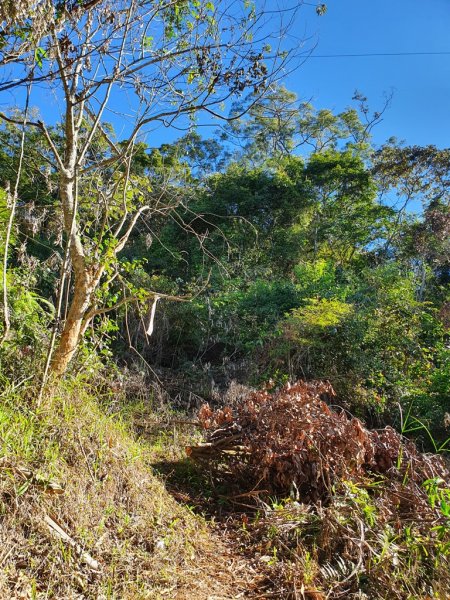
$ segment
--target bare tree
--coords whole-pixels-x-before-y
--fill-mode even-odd
[[[47,145],[52,169],[58,174],[63,230],[68,246],[68,267],[71,271],[72,290],[68,309],[50,365],[50,372],[58,377],[65,372],[91,319],[112,306],[100,306],[99,286],[106,287],[118,275],[113,266],[137,222],[143,214],[165,212],[159,198],[148,201],[140,186],[144,185],[130,170],[136,139],[152,125],[172,126],[176,122],[186,126],[200,111],[214,118],[225,118],[224,104],[251,86],[256,99],[286,68],[293,55],[281,49],[280,43],[293,18],[294,11],[273,13],[256,10],[252,3],[197,0],[96,0],[55,2],[44,0],[32,4],[32,12],[22,13],[26,36],[10,27],[3,31],[0,59],[5,71],[0,81],[0,91],[19,90],[31,80],[47,90],[57,99],[62,107],[63,137],[57,141],[51,132],[52,122],[41,120],[28,121],[40,134]],[[105,123],[118,117],[123,116],[127,139],[119,144]],[[21,126],[24,122],[12,113],[1,112],[0,119]],[[126,105],[129,116],[123,114]]]

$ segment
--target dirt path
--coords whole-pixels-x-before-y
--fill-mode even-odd
[[[244,534],[240,530],[242,526],[242,513],[233,513],[228,509],[223,511],[223,506],[216,499],[204,497],[203,493],[208,481],[191,478],[192,473],[185,470],[186,465],[181,462],[158,463],[158,470],[164,477],[167,490],[180,505],[185,506],[204,517],[209,531],[209,542],[207,547],[196,548],[195,565],[189,575],[189,582],[164,596],[176,600],[222,600],[279,598],[279,596],[270,591],[271,585],[264,570],[264,565],[259,558],[246,553]]]
[[[264,576],[255,566],[254,561],[244,556],[240,550],[238,540],[233,540],[229,533],[222,534],[217,525],[211,524],[211,548],[201,552],[196,561],[196,566],[190,574],[190,584],[178,589],[173,596],[168,596],[176,600],[216,600],[255,599],[276,598],[267,589],[267,582]]]

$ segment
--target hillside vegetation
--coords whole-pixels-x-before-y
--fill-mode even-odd
[[[302,102],[281,84],[281,76],[296,59],[296,50],[279,47],[279,39],[288,39],[283,13],[265,12],[247,2],[82,0],[3,3],[0,9],[0,482],[0,599],[230,599],[239,598],[399,600],[449,599],[450,493],[448,454],[450,447],[450,217],[450,149],[402,144],[393,138],[375,147],[370,134],[389,106],[373,112],[364,96],[356,92],[351,106],[338,113]],[[160,143],[161,123],[183,133],[171,143]],[[314,12],[325,17],[326,5],[319,4]]]
[[[2,396],[0,415],[0,486],[1,556],[0,598],[10,599],[65,598],[127,599],[162,598],[199,599],[232,597],[239,586],[239,576],[234,576],[227,571],[231,561],[226,543],[207,528],[205,521],[175,501],[150,465],[160,457],[161,449],[136,440],[128,423],[117,413],[118,403],[112,415],[106,403],[108,396],[99,394],[88,380],[77,380],[52,393],[39,408],[12,390]],[[174,450],[168,446],[165,450],[166,457]],[[33,388],[27,388],[27,395],[33,393]]]

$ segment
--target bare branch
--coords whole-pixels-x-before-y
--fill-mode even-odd
[[[27,92],[24,115],[22,123],[22,128],[20,146],[19,159],[15,183],[12,196],[8,192],[8,196],[11,202],[10,211],[5,238],[4,249],[2,277],[3,289],[3,322],[4,328],[3,333],[0,339],[0,347],[4,343],[9,333],[11,326],[9,311],[8,292],[8,280],[7,276],[8,266],[8,259],[9,247],[16,210],[20,180],[22,173],[22,168],[24,156],[26,129],[31,91],[31,82],[27,88]]]
[[[148,205],[141,207],[135,214],[132,219],[126,231],[123,236],[119,240],[117,245],[115,248],[115,254],[117,254],[123,249],[127,242],[138,220],[143,213],[151,209],[152,208]]]

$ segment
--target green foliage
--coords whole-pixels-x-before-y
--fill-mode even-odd
[[[311,243],[314,247],[314,253],[316,257],[321,253],[332,256],[338,263],[345,264],[352,260],[356,252],[360,251],[384,237],[392,211],[378,203],[376,196],[376,187],[361,158],[349,151],[341,152],[329,150],[311,156],[305,171],[305,176],[310,185],[312,196],[316,199],[311,218]]]
[[[175,224],[163,226],[148,252],[148,269],[164,273],[186,291],[197,278],[209,273],[209,289],[193,305],[168,308],[171,325],[160,360],[167,364],[176,355],[176,365],[208,362],[217,370],[224,360],[245,361],[246,380],[259,381],[270,378],[281,382],[301,376],[331,379],[343,403],[370,419],[394,421],[398,403],[405,408],[412,401],[418,414],[441,442],[447,438],[443,425],[448,391],[445,352],[445,329],[438,315],[445,293],[441,272],[431,267],[431,247],[443,265],[445,213],[443,205],[411,224],[402,221],[403,233],[398,237],[399,215],[378,201],[380,174],[368,161],[367,145],[355,110],[338,116],[306,106],[298,113],[294,98],[285,89],[274,90],[242,123],[233,125],[235,133],[245,131],[250,144],[243,153],[250,160],[230,164],[226,170],[203,180],[203,188],[192,187],[187,205],[180,210],[180,222],[189,222],[190,233]],[[295,120],[302,118],[302,133],[315,140],[313,153],[303,158],[290,154],[289,146],[297,134]],[[427,240],[419,245],[421,227]],[[253,151],[261,160],[253,161]]]
[[[3,262],[4,253],[4,249],[6,240],[6,233],[10,216],[10,208],[8,205],[8,196],[7,191],[0,187],[0,258]],[[12,229],[10,236],[10,246],[14,245],[15,241],[15,228]]]
[[[335,299],[315,298],[311,299],[307,299],[307,304],[301,308],[292,309],[289,322],[292,326],[296,326],[302,331],[311,332],[313,336],[315,331],[330,327],[336,327],[340,325],[344,319],[350,315],[353,307],[350,305]]]
[[[93,264],[101,262],[106,270],[92,301],[110,312],[96,317],[80,357],[85,368],[95,368],[94,352],[109,361],[112,349],[125,361],[130,357],[127,348],[131,341],[148,364],[182,371],[189,377],[199,373],[225,379],[237,371],[246,383],[272,378],[277,384],[301,376],[331,380],[343,404],[376,423],[381,419],[395,423],[398,403],[427,427],[414,432],[427,446],[429,430],[439,446],[447,439],[446,418],[449,390],[446,306],[448,299],[448,152],[431,148],[405,148],[389,145],[373,155],[367,130],[354,108],[338,114],[297,102],[295,96],[283,87],[274,87],[257,103],[253,93],[233,108],[235,117],[243,107],[250,112],[226,126],[224,137],[204,140],[194,129],[174,143],[151,148],[140,142],[135,146],[126,190],[123,169],[111,170],[108,165],[79,179],[80,214],[83,222],[82,240]],[[41,299],[54,297],[56,281],[51,262],[62,244],[61,225],[54,216],[58,203],[55,173],[46,167],[48,152],[34,130],[26,131],[25,163],[42,165],[38,170],[24,168],[19,183],[20,199],[11,252],[10,291],[13,323],[12,336],[1,352],[8,373],[14,356],[25,346],[34,348],[53,315]],[[15,128],[6,124],[1,130],[0,168],[5,180],[14,180],[19,139]],[[125,215],[133,214],[144,202],[153,208],[138,224],[119,260],[114,254],[118,241],[111,234]],[[424,202],[425,212],[413,218],[384,205],[378,195],[389,190],[404,198],[409,192]],[[214,7],[187,2],[168,7],[173,33],[201,13],[214,13]],[[158,304],[155,333],[149,342],[144,327],[154,292],[195,297],[191,303],[162,301]],[[94,166],[97,154],[108,157],[112,152],[101,133],[94,138],[88,159]],[[102,203],[92,202],[92,189],[102,190],[111,189],[107,211]],[[0,218],[5,226],[9,214],[4,191],[0,196]],[[62,128],[49,129],[54,145],[61,147]],[[113,308],[125,295],[133,300],[130,307]],[[80,134],[84,140],[90,127],[87,121]],[[113,128],[103,123],[104,130],[114,139]],[[190,73],[196,80],[201,62]],[[33,269],[33,277],[27,282],[27,269]],[[295,154],[300,144],[304,155]],[[236,152],[236,141],[243,142]]]
[[[20,269],[14,269],[9,271],[7,279],[11,326],[11,331],[0,349],[0,373],[12,382],[17,381],[23,377],[28,377],[40,369],[49,339],[49,326],[54,316],[54,309],[53,304],[33,290],[33,277],[31,273]],[[0,292],[3,288],[0,284]]]
[[[264,342],[275,333],[278,323],[285,313],[293,307],[299,299],[294,285],[288,281],[273,281],[257,280],[245,288],[241,288],[216,296],[212,303],[213,312],[211,318],[217,325],[214,330],[218,340],[226,342],[230,348],[240,351],[248,351],[263,346]],[[234,328],[239,322],[238,331]]]
[[[361,116],[367,117],[366,107],[363,105],[363,116],[354,108],[349,108],[338,114],[334,114],[331,110],[325,109],[316,110],[310,103],[299,102],[296,95],[282,86],[273,85],[259,100],[256,93],[251,93],[242,100],[233,104],[231,112],[232,121],[225,126],[222,138],[236,148],[235,155],[239,161],[256,165],[264,164],[269,160],[277,161],[281,158],[294,155],[301,146],[308,152],[322,152],[326,150],[349,150],[365,157],[369,154],[370,128],[367,123],[362,123]]]
[[[371,587],[384,598],[387,589],[427,589],[448,570],[450,506],[449,489],[431,472],[417,480],[417,456],[407,458],[412,447],[388,427],[381,435],[379,425],[391,424],[418,441],[421,448],[443,453],[449,450],[450,355],[448,345],[448,153],[435,150],[386,148],[372,156],[366,131],[354,109],[338,114],[299,104],[285,88],[273,88],[248,114],[227,129],[225,139],[203,139],[194,130],[173,143],[154,148],[137,142],[128,172],[110,167],[111,147],[100,133],[93,139],[84,175],[78,181],[80,236],[92,272],[101,265],[104,274],[89,299],[95,315],[78,352],[76,368],[87,381],[97,380],[103,363],[116,375],[124,366],[171,379],[177,393],[218,399],[218,388],[233,380],[253,385],[268,381],[268,390],[300,378],[330,381],[316,384],[317,418],[323,420],[323,430],[305,436],[311,414],[302,422],[292,410],[299,397],[296,388],[285,386],[289,397],[280,403],[278,429],[267,426],[267,415],[277,406],[271,399],[261,414],[262,427],[250,427],[252,437],[260,430],[279,445],[288,430],[298,429],[298,438],[271,452],[267,440],[258,444],[261,455],[243,452],[243,461],[254,460],[253,475],[267,463],[295,502],[274,500],[265,540],[267,569],[282,569],[289,553],[290,580],[330,588],[333,579],[346,595],[350,581],[358,593]],[[17,457],[29,463],[45,458],[48,473],[58,472],[76,448],[88,460],[77,438],[65,455],[53,441],[54,414],[30,410],[16,391],[32,377],[39,381],[55,318],[54,304],[63,248],[56,172],[48,165],[48,152],[34,131],[27,131],[17,210],[10,246],[7,280],[12,329],[0,349],[0,383],[7,401],[0,406],[0,450],[8,459]],[[176,44],[178,31],[207,16],[201,27],[214,28],[214,5],[187,1],[169,5],[165,36]],[[4,181],[15,181],[19,138],[14,127],[1,127],[0,171]],[[423,199],[425,211],[414,217],[384,206],[379,193],[393,190],[404,200],[412,184],[413,197]],[[206,55],[186,71],[187,83],[207,90],[214,67]],[[327,442],[331,464],[336,465],[338,443],[348,447],[342,455],[342,472],[331,481],[329,468],[318,479],[316,457]],[[150,208],[138,221],[120,257],[115,255],[121,237],[113,233],[145,204]],[[315,511],[303,512],[300,494],[313,494],[321,485],[329,500]],[[323,396],[378,427],[370,433],[356,420],[347,420],[322,402]],[[205,483],[188,462],[175,474],[199,491]],[[367,452],[368,435],[375,451],[384,454],[377,477],[361,452]],[[175,452],[172,432],[157,434],[153,452]],[[330,535],[330,524],[334,531],[347,532],[348,548],[354,552],[351,565],[334,558],[342,554],[341,536]],[[142,379],[131,394],[142,395],[141,411],[156,399]],[[4,232],[10,215],[6,192],[0,188],[0,223]],[[58,404],[62,420],[79,423],[73,402]],[[311,478],[303,487],[299,480],[299,443],[309,455],[301,472]],[[262,405],[252,399],[242,413],[243,423],[270,398],[265,390]],[[90,441],[106,433],[94,420],[83,425]],[[160,294],[152,336],[145,333],[155,294]],[[130,515],[124,510],[117,514],[119,536],[130,528]],[[107,398],[108,410],[122,400],[118,384]],[[330,438],[330,418],[338,428],[354,424],[337,439]],[[61,148],[63,128],[48,129],[54,144]],[[102,459],[95,455],[88,477],[97,478]],[[25,497],[31,482],[13,487],[16,497]],[[411,519],[411,507],[417,509],[417,497],[425,519]],[[352,479],[350,471],[360,459],[363,476]],[[122,148],[111,127],[103,123],[103,130]],[[154,52],[154,40],[146,39],[143,52]],[[239,151],[233,152],[232,136],[244,142]],[[367,538],[363,563],[358,539]],[[212,498],[218,489],[209,483],[205,497]],[[226,456],[238,462],[242,446]],[[82,142],[90,133],[87,121],[80,132]],[[73,294],[73,282],[68,281],[64,300]],[[43,70],[46,66],[45,55],[35,55]],[[164,543],[173,543],[171,523]],[[110,440],[101,442],[102,452],[111,449]],[[4,234],[0,233],[0,257],[4,250]],[[107,160],[97,169],[97,155]],[[225,420],[232,413],[217,411]],[[306,152],[295,155],[300,143]]]
[[[37,280],[36,273],[26,267],[11,266],[7,271],[6,278],[6,283],[8,290],[8,306],[11,325],[11,330],[0,348],[0,373],[6,380],[17,381],[22,377],[27,377],[33,369],[37,368],[45,350],[43,342],[48,337],[48,326],[54,316],[54,305],[36,289]],[[5,235],[10,213],[7,192],[0,188],[0,256],[2,263],[5,250]],[[19,236],[14,224],[10,238],[9,254],[14,256]],[[3,287],[4,283],[3,278],[0,282],[0,292],[3,297]]]

